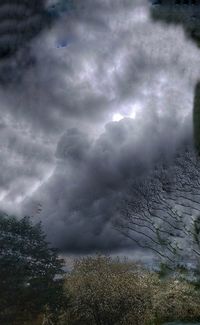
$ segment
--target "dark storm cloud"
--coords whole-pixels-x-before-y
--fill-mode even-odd
[[[50,24],[50,15],[48,18],[48,13],[45,9],[45,0],[34,0],[30,1],[24,0],[19,1],[15,0],[10,1],[6,0],[2,0],[0,6],[0,81],[2,85],[7,85],[17,80],[21,77],[24,70],[34,63],[34,58],[31,54],[30,47],[30,41],[37,36],[47,25],[49,21]]]
[[[147,16],[147,9],[140,5],[139,10],[134,2],[126,1],[100,1],[90,2],[84,1],[84,6],[77,6],[76,11],[62,17],[53,29],[35,40],[31,48],[31,53],[37,60],[37,65],[27,71],[24,77],[24,82],[12,88],[12,93],[8,92],[5,104],[5,111],[9,110],[21,120],[29,123],[29,127],[35,130],[39,128],[39,132],[62,133],[66,125],[89,127],[95,129],[112,118],[113,112],[129,110],[128,105],[138,99],[147,101],[148,92],[154,92],[156,98],[159,91],[158,87],[162,85],[161,91],[167,91],[176,84],[174,95],[170,97],[174,104],[177,91],[186,87],[192,89],[197,74],[198,58],[197,52],[191,44],[187,44],[181,29],[176,29],[176,34],[173,28],[166,29],[158,25],[151,23]],[[69,44],[66,48],[58,49],[55,45],[59,39],[69,40]],[[179,101],[192,100],[192,95],[188,98],[188,92],[183,92],[183,97],[179,96]],[[163,75],[167,74],[167,82],[159,85]],[[181,53],[181,47],[186,47],[186,52]],[[169,87],[169,78],[171,83]]]
[[[129,118],[107,124],[105,131],[99,138],[94,141],[90,140],[87,135],[77,129],[69,129],[61,138],[56,151],[57,165],[53,175],[48,182],[39,189],[35,196],[36,203],[42,202],[44,209],[41,213],[40,217],[51,241],[65,251],[78,252],[101,250],[111,251],[131,245],[113,229],[113,222],[117,215],[120,202],[126,197],[126,193],[129,182],[138,177],[142,178],[159,159],[170,160],[179,144],[174,142],[172,147],[170,139],[176,139],[182,127],[178,122],[174,123],[174,116],[169,122],[166,130],[165,120],[159,119],[160,129],[155,129],[153,120],[145,122],[142,115],[135,120]],[[186,140],[192,135],[186,132],[181,141]]]
[[[160,155],[170,156],[183,140],[192,136],[192,114],[193,88],[198,77],[200,62],[198,49],[186,39],[181,27],[167,27],[153,23],[148,16],[148,7],[146,1],[117,0],[74,1],[73,9],[63,13],[51,29],[44,30],[29,43],[30,52],[36,63],[25,70],[22,81],[0,90],[1,105],[0,118],[2,145],[0,149],[2,170],[0,200],[3,208],[14,210],[18,209],[26,213],[36,215],[38,202],[42,204],[42,212],[34,220],[42,219],[49,239],[64,250],[69,251],[104,249],[116,249],[128,244],[112,229],[111,222],[115,216],[117,204],[126,193],[126,187],[130,178],[145,173]],[[124,117],[132,117],[117,122]],[[60,42],[66,45],[58,46]]]

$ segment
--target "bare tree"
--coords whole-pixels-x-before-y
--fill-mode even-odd
[[[150,249],[163,259],[171,264],[190,263],[194,265],[199,263],[200,259],[200,159],[196,154],[194,150],[186,149],[180,153],[177,153],[172,163],[168,164],[162,162],[156,165],[152,171],[144,178],[134,180],[130,183],[129,192],[120,210],[120,216],[116,223],[117,229],[124,235],[129,238],[144,249]]]

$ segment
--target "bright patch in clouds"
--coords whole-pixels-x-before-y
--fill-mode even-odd
[[[117,122],[123,119],[125,117],[121,114],[119,113],[115,113],[117,114],[114,114],[112,120],[115,122]]]
[[[125,118],[130,118],[135,119],[137,115],[137,114],[142,108],[142,104],[138,102],[136,102],[131,106],[128,104],[127,104],[123,107],[121,111],[113,114],[112,119],[113,122],[117,122]]]
[[[37,201],[43,205],[43,210],[38,218],[42,221],[51,242],[68,251],[94,250],[105,248],[111,250],[122,245],[117,234],[113,232],[111,221],[116,214],[116,204],[126,193],[126,187],[131,177],[149,168],[161,151],[169,155],[172,146],[176,147],[181,141],[192,134],[192,108],[194,93],[194,87],[200,75],[200,60],[199,49],[186,38],[180,26],[169,26],[153,22],[150,18],[148,0],[85,0],[76,2],[74,12],[67,10],[52,28],[35,39],[31,48],[38,64],[27,70],[22,84],[7,90],[0,89],[1,106],[0,111],[1,158],[0,163],[0,199],[1,207],[15,210],[21,206],[26,215],[32,215]]]
[[[117,122],[125,118],[130,118],[135,119],[136,115],[136,112],[133,112],[129,115],[123,115],[120,113],[115,113],[112,118],[113,123],[114,122]]]

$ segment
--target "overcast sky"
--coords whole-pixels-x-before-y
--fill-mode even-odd
[[[114,251],[127,247],[128,243],[112,228],[112,220],[116,217],[120,202],[126,194],[127,186],[130,180],[146,173],[160,156],[171,156],[182,142],[192,138],[192,112],[194,87],[200,73],[200,58],[199,51],[187,37],[180,26],[169,26],[151,21],[148,1],[136,0],[74,0],[74,5],[61,15],[54,25],[38,34],[29,45],[29,55],[36,63],[23,70],[23,79],[8,85],[0,85],[0,204],[2,209],[21,214],[33,215],[35,220],[42,220],[44,227],[51,242],[66,252],[90,252],[98,250]],[[15,64],[14,69],[17,74],[22,67]],[[5,65],[3,60],[0,65]],[[40,211],[38,204],[42,206]]]

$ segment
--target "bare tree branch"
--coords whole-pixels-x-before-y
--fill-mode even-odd
[[[120,216],[117,224],[115,225],[118,231],[144,249],[150,249],[155,253],[171,262],[175,263],[178,261],[188,259],[199,261],[200,253],[200,171],[200,159],[191,148],[185,150],[177,153],[173,162],[169,165],[163,162],[157,164],[153,170],[145,178],[135,179],[132,180],[127,196],[122,205],[120,212]]]

